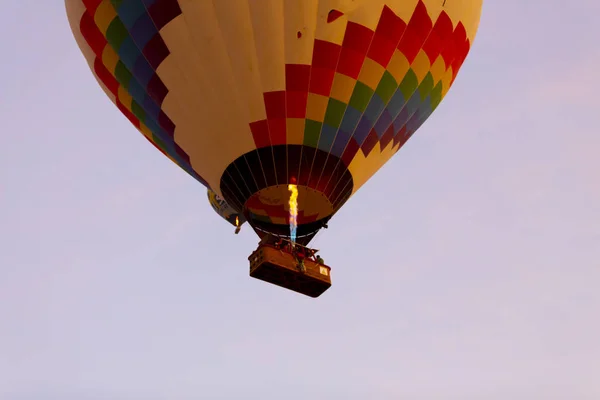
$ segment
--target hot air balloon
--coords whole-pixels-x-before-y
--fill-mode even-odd
[[[207,194],[209,202],[214,211],[225,220],[236,227],[235,234],[239,233],[242,225],[245,221],[244,216],[240,214],[232,207],[221,197],[216,193],[209,188],[207,190]]]
[[[241,214],[261,239],[260,247],[250,256],[251,276],[315,297],[330,286],[329,269],[307,257],[302,271],[298,272],[303,256],[273,250],[271,246],[282,238],[292,243],[291,248],[311,252],[305,247],[359,188],[406,143],[439,105],[453,83],[471,47],[478,28],[483,0],[111,0],[65,0],[69,22],[78,44],[96,80],[107,96],[152,145]],[[276,259],[281,252],[288,258]]]

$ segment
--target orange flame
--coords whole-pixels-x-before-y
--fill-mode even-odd
[[[236,227],[239,227],[239,216],[236,216],[235,223]]]

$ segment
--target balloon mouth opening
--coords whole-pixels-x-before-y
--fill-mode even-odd
[[[324,225],[334,213],[333,205],[323,193],[307,186],[291,184],[269,186],[251,195],[244,205],[243,214],[248,223],[258,232],[285,237],[292,241],[297,239],[299,243],[315,235]]]
[[[248,222],[249,224],[259,236],[270,235],[282,237],[291,240],[290,233],[290,228],[288,224],[274,224],[257,221]],[[296,233],[295,242],[303,245],[307,245],[321,229],[322,229],[329,219],[329,217],[324,219],[307,224],[299,225],[297,228]]]

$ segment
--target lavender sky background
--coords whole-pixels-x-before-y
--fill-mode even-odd
[[[596,400],[600,398],[600,138],[598,126],[600,83],[600,1],[515,0],[485,1],[479,34],[455,85],[439,108],[404,148],[346,204],[315,243],[333,269],[333,287],[316,301],[249,278],[246,258],[258,240],[246,225],[239,236],[209,208],[204,188],[146,143],[99,89],[72,37],[62,1],[21,0],[3,2],[0,18],[0,120],[2,124],[0,157],[0,400],[189,400],[193,399],[342,400]]]

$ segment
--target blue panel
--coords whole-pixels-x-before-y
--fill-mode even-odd
[[[339,130],[332,146],[330,153],[338,157],[342,157],[344,151],[351,137],[349,133]]]
[[[353,107],[349,105],[346,109],[344,116],[340,125],[340,130],[348,132],[353,132],[356,128],[359,122],[362,115],[360,111]]]
[[[420,94],[416,93],[414,93],[406,104],[405,109],[407,109],[409,116],[411,116],[416,112],[419,107],[421,103]]]
[[[326,123],[322,125],[321,133],[318,144],[318,148],[326,152],[329,152],[334,141],[337,132],[337,128],[332,127]]]
[[[375,93],[372,97],[365,111],[365,116],[371,121],[377,121],[379,117],[385,108],[385,104],[379,95]]]
[[[161,109],[151,97],[146,94],[146,95],[142,104],[144,109],[148,114],[150,116],[155,120],[158,120]]]
[[[130,32],[132,38],[139,48],[143,49],[148,42],[158,33],[156,27],[151,19],[148,14],[143,14],[136,22]]]
[[[147,88],[149,82],[154,75],[156,73],[148,62],[144,57],[140,57],[136,62],[135,66],[132,72],[135,77],[141,85]]]
[[[144,88],[134,79],[131,79],[128,86],[128,91],[135,101],[139,104],[141,108],[144,108],[144,103],[146,96],[146,92]]]
[[[124,39],[119,49],[118,54],[123,64],[127,67],[129,71],[133,72],[135,68],[136,62],[138,58],[143,57],[137,46],[129,36]]]
[[[397,133],[406,123],[410,117],[408,111],[405,106],[402,110],[393,123],[394,127],[394,131]]]
[[[398,89],[394,94],[390,100],[390,101],[387,107],[393,119],[399,114],[402,108],[406,103],[406,101],[401,91]]]
[[[375,130],[379,139],[381,139],[382,136],[392,123],[392,118],[390,113],[387,108],[386,108],[381,115],[374,127]]]
[[[132,29],[135,23],[141,15],[147,12],[145,7],[143,3],[139,0],[127,0],[123,1],[117,11],[118,15],[122,22],[128,29],[128,30]]]
[[[372,122],[367,119],[367,118],[363,116],[356,130],[353,135],[354,140],[355,139],[359,146],[362,146],[363,143],[372,128]]]
[[[148,118],[145,122],[145,123],[149,130],[167,145],[168,145],[169,141],[173,142],[172,141],[172,140],[169,136],[164,133],[162,129],[155,120]]]

